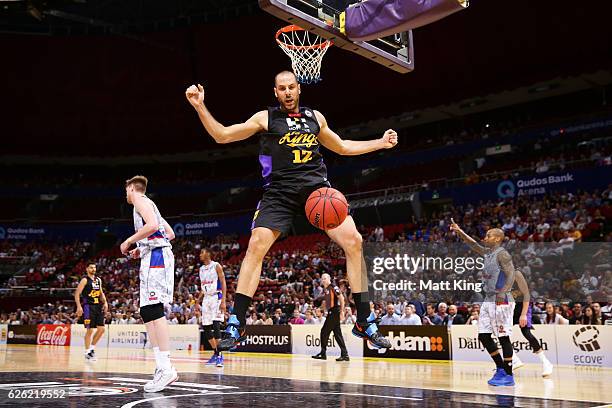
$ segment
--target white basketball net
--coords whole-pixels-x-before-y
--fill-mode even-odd
[[[322,60],[327,50],[332,44],[332,42],[324,39],[297,26],[289,26],[283,28],[277,32],[276,39],[280,47],[290,58],[292,62],[292,68],[297,78],[298,82],[306,84],[316,83],[321,80],[320,73]]]

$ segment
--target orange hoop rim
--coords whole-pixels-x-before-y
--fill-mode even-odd
[[[280,28],[276,33],[275,37],[276,41],[279,45],[291,50],[305,50],[314,49],[327,48],[334,43],[330,40],[325,40],[318,44],[310,45],[299,45],[288,44],[280,40],[279,38],[282,33],[286,33],[298,31],[308,31],[297,25],[290,25]]]

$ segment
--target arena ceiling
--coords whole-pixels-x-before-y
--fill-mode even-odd
[[[184,90],[190,83],[201,82],[206,87],[208,108],[224,123],[239,122],[274,102],[271,82],[275,73],[290,66],[287,57],[277,48],[272,36],[284,23],[262,12],[255,1],[233,0],[210,0],[170,1],[156,0],[0,1],[0,46],[2,57],[0,85],[3,141],[0,154],[98,154],[171,153],[210,149],[213,144],[203,133],[197,118],[184,99]],[[607,17],[612,14],[612,2],[570,3],[547,0],[529,3],[529,7],[519,7],[516,2],[471,1],[471,9],[415,31],[416,70],[403,76],[342,50],[330,49],[321,69],[324,80],[320,85],[303,87],[302,103],[322,111],[335,129],[370,120],[512,89],[558,77],[578,75],[612,68],[612,30]]]

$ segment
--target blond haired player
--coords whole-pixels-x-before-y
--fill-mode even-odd
[[[157,392],[162,390],[167,386],[178,379],[178,375],[170,361],[168,324],[166,319],[164,305],[168,304],[173,300],[174,280],[174,258],[170,241],[175,238],[173,230],[163,218],[154,202],[145,195],[148,182],[147,178],[143,176],[135,176],[125,182],[126,199],[128,203],[134,205],[133,216],[134,220],[135,234],[125,240],[120,247],[122,253],[136,259],[141,258],[139,278],[140,282],[140,314],[145,324],[148,335],[154,350],[156,361],[156,368],[153,380],[145,384],[144,388],[146,392]],[[138,246],[134,249],[128,250],[134,244]]]

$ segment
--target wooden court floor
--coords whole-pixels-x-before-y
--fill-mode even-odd
[[[154,359],[151,350],[108,348],[97,349],[98,362],[85,361],[82,350],[68,347],[9,345],[0,347],[0,406],[59,407],[191,407],[195,406],[218,407],[298,407],[308,404],[314,407],[400,407],[425,406],[438,407],[511,406],[534,407],[601,407],[612,402],[612,369],[557,367],[549,379],[541,378],[538,365],[526,365],[515,373],[516,387],[490,387],[486,382],[492,375],[492,364],[360,358],[340,363],[331,358],[326,361],[313,360],[308,356],[237,353],[226,354],[225,367],[220,368],[203,365],[211,353],[194,351],[177,351],[172,354],[172,360],[180,375],[180,380],[163,393],[149,394],[143,392],[142,386],[150,377],[154,369]]]

